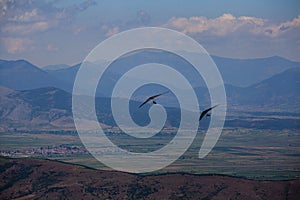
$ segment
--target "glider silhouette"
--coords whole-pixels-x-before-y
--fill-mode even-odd
[[[219,105],[216,105],[207,109],[202,112],[199,118],[199,122],[204,116],[209,116],[211,115],[207,113],[212,110],[214,108],[218,106]]]
[[[170,91],[166,91],[166,92],[155,95],[152,96],[146,99],[147,100],[143,102],[139,107],[140,108],[148,102],[151,101],[154,103],[152,104],[156,104],[157,102],[153,100],[156,98],[160,96],[169,92]]]

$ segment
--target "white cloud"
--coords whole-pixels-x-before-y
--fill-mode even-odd
[[[56,27],[63,24],[63,23],[67,23],[73,20],[77,14],[83,11],[96,4],[93,0],[86,0],[80,3],[67,6],[63,8],[56,7],[55,1],[45,1],[23,0],[0,0],[0,19],[1,27],[0,31],[3,33],[14,34],[15,36],[19,35],[30,34],[37,32],[42,32],[52,27]]]
[[[300,15],[297,15],[299,16],[295,18],[291,21],[289,21],[275,25],[271,25],[265,28],[264,31],[265,35],[273,37],[279,36],[289,31],[295,30],[300,28]],[[299,34],[299,29],[298,32],[297,30],[298,34]]]
[[[23,13],[18,14],[20,15],[16,15],[11,18],[7,19],[10,21],[23,22],[28,22],[36,20],[41,20],[42,16],[37,14],[39,13],[38,12],[36,8],[30,11],[26,11]]]
[[[54,20],[54,22],[44,21],[38,21],[40,22],[36,22],[28,24],[16,24],[18,25],[12,24],[8,24],[1,29],[1,31],[5,33],[14,34],[14,33],[19,35],[30,34],[37,32],[41,32],[44,31],[57,24]]]
[[[231,14],[225,14],[215,18],[207,18],[203,16],[195,16],[187,18],[183,17],[172,17],[169,21],[163,25],[168,28],[174,29],[187,34],[191,36],[200,43],[212,54],[227,57],[237,57],[241,58],[260,57],[279,55],[294,60],[299,60],[300,22],[300,15],[290,20],[281,22],[250,16],[235,16]]]
[[[112,28],[109,28],[105,35],[107,37],[109,37],[119,32],[119,28],[120,27],[116,26]]]
[[[196,16],[188,18],[178,17],[180,18],[174,17],[169,20],[165,26],[167,27],[174,28],[184,33],[191,34],[196,34],[207,33],[213,35],[222,36],[229,35],[235,33],[241,33],[267,36],[274,37],[278,36],[286,32],[300,27],[300,15],[296,18],[291,21],[286,22],[277,24],[273,24],[267,20],[264,19],[247,16],[236,17],[231,14],[224,14],[221,16],[213,19],[209,19],[205,17],[201,16]]]
[[[243,29],[244,28],[249,27],[254,28],[261,27],[265,24],[265,20],[259,18],[249,17],[248,16],[236,17],[231,14],[223,14],[223,15],[214,19],[208,19],[202,16],[196,16],[188,18],[178,18],[174,17],[170,19],[166,26],[179,30],[185,33],[195,34],[198,33],[208,32],[215,35],[224,35],[232,33]]]
[[[33,48],[32,44],[34,43],[30,40],[25,38],[16,38],[8,37],[6,38],[1,38],[1,42],[3,43],[5,48],[7,52],[11,54],[18,53],[27,52],[32,50]]]

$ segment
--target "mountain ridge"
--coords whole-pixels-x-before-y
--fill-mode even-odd
[[[53,86],[71,92],[77,72],[81,64],[81,63],[62,69],[44,70],[24,60],[18,60],[12,61],[0,60],[0,85],[16,90],[32,89],[49,86]],[[264,80],[291,68],[300,67],[300,62],[292,61],[276,56],[266,58],[244,59],[227,58],[215,56],[212,56],[224,80],[225,84],[228,84],[239,87],[248,87]],[[139,64],[150,62],[156,62],[169,65],[177,69],[181,70],[180,72],[191,80],[190,81],[194,84],[193,87],[204,86],[204,82],[194,75],[194,71],[188,67],[188,63],[180,60],[174,55],[163,52],[157,52],[139,52],[133,55],[121,57],[112,64],[112,69],[109,74],[110,77],[104,81],[108,81],[110,85],[115,84],[115,80],[119,79],[121,73],[128,68],[123,66],[132,66]],[[107,90],[105,93],[109,93]]]
[[[21,128],[22,126],[40,128],[61,128],[74,130],[74,126],[72,116],[72,94],[54,87],[49,87],[30,90],[16,91],[11,90],[4,87],[0,87],[0,101],[2,105],[0,109],[1,126],[5,131],[11,127],[17,127]],[[300,69],[289,69],[262,82],[249,87],[243,88],[227,85],[225,85],[227,96],[228,112],[254,112],[275,113],[285,112],[299,113],[300,92],[298,90],[297,86],[299,82],[300,73]],[[141,125],[146,125],[149,121],[148,111],[150,104],[144,105],[147,107],[136,110],[147,95],[154,95],[149,91],[144,91],[139,98],[131,100],[129,107],[136,122]],[[115,124],[110,108],[110,98],[106,97],[96,97],[96,107],[98,120],[106,126],[114,126]],[[177,126],[180,113],[177,106],[179,106],[175,97],[171,92],[159,98],[157,102],[167,108],[168,116],[172,116],[168,122],[170,126]],[[200,110],[210,106],[209,92],[204,88],[195,88],[196,93],[200,93],[197,97],[201,96]],[[281,119],[282,123],[277,122],[276,126],[270,126],[272,121],[266,122],[266,127],[279,127],[286,128],[290,126],[298,129],[299,127],[297,119],[288,123]],[[276,88],[276,90],[271,90],[276,84],[279,84],[281,88]],[[285,83],[289,88],[286,90]]]
[[[20,90],[33,89],[43,87],[52,86],[67,90],[72,86],[65,82],[50,75],[45,71],[25,60],[21,60],[9,61],[1,60],[0,65],[0,85],[7,87],[14,90]]]

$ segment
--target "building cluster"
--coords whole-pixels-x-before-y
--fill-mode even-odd
[[[52,146],[42,147],[24,150],[10,150],[0,151],[0,155],[2,156],[13,157],[17,158],[18,157],[34,157],[53,156],[65,155],[78,154],[84,154],[88,153],[88,152],[84,147],[80,146],[58,145],[60,146]]]

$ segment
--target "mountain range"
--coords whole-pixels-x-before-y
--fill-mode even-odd
[[[48,66],[45,68],[40,68],[24,60],[8,61],[4,60],[0,60],[0,85],[16,90],[24,90],[33,89],[50,86],[59,88],[69,92],[71,92],[77,72],[81,64],[80,63],[70,67],[64,65]],[[300,67],[300,62],[295,62],[279,57],[275,57],[252,59],[235,59],[212,56],[223,78],[225,84],[226,84],[238,87],[249,87],[288,69]],[[147,52],[142,51],[130,56],[124,56],[118,59],[111,64],[109,73],[109,77],[106,81],[108,85],[113,85],[125,71],[134,66],[147,63],[159,63],[168,65],[179,71],[181,73],[191,82],[193,87],[203,87],[205,85],[202,79],[195,75],[195,71],[187,61],[181,59],[177,56],[170,53],[153,51]],[[104,95],[109,96],[110,92],[106,91],[112,88],[104,88],[104,92],[98,92],[98,95]],[[97,68],[97,63],[93,65]]]
[[[230,85],[225,85],[227,95],[228,109],[227,126],[255,126],[259,127],[264,125],[259,125],[250,121],[243,121],[242,113],[249,112],[253,112],[270,113],[268,115],[286,115],[285,119],[280,119],[272,118],[268,121],[258,120],[258,123],[265,124],[267,128],[277,127],[284,128],[294,128],[299,129],[299,113],[300,91],[298,90],[300,73],[300,68],[292,68],[271,77],[259,83],[243,88]],[[21,130],[25,127],[28,129],[55,129],[74,130],[74,126],[72,116],[72,96],[70,93],[58,88],[52,87],[44,87],[36,89],[24,90],[13,90],[2,86],[0,89],[0,99],[1,105],[0,112],[1,126],[2,130],[11,130],[16,129]],[[167,122],[168,126],[177,127],[180,119],[180,111],[176,106],[178,102],[172,93],[162,96],[157,102],[165,106],[169,117]],[[106,97],[96,97],[96,105],[97,115],[99,120],[103,126],[114,126],[115,124],[110,108],[110,98]],[[130,102],[130,109],[136,122],[141,125],[146,125],[150,120],[147,113],[151,104],[146,104],[145,108],[137,109],[141,102],[132,100]],[[207,90],[204,88],[196,88],[195,91],[202,91],[201,95],[209,102]],[[239,112],[239,121],[230,117],[235,112]],[[204,104],[200,106],[204,109]]]
[[[32,127],[49,129],[53,128],[74,129],[72,114],[72,98],[71,94],[74,81],[80,64],[69,67],[65,65],[51,66],[44,70],[24,60],[10,61],[0,60],[0,96],[1,108],[0,112],[1,126],[3,130],[25,127]],[[229,117],[234,112],[240,112],[283,113],[294,116],[290,113],[300,113],[300,92],[298,88],[300,84],[300,63],[291,61],[278,57],[255,59],[232,59],[213,56],[214,60],[219,68],[225,82]],[[200,110],[210,106],[209,93],[202,80],[193,76],[193,72],[185,61],[177,58],[172,54],[153,51],[154,52],[139,52],[133,56],[125,56],[112,63],[106,79],[106,86],[97,92],[96,104],[99,121],[105,126],[115,126],[110,107],[110,95],[114,84],[130,66],[151,62],[157,62],[172,66],[190,79],[200,103]],[[156,85],[149,85],[141,89],[138,93],[133,95],[130,105],[131,112],[133,111],[136,123],[146,125],[150,120],[147,114],[149,105],[142,109],[134,112],[145,98],[167,89]],[[178,102],[173,93],[171,92],[159,97],[158,102],[167,108],[167,112],[170,117],[168,126],[177,126],[180,114]],[[299,122],[297,118],[292,123],[295,128],[299,127]],[[290,123],[282,122],[283,127],[288,127]],[[96,63],[88,63],[93,67],[97,67]],[[232,124],[230,121],[226,124]]]

